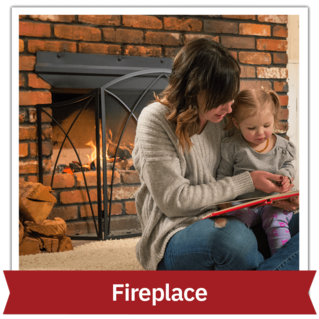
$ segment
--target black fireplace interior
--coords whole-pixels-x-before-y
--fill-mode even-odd
[[[84,170],[94,167],[97,171],[104,174],[97,174],[98,207],[98,218],[94,217],[91,200],[89,199],[96,232],[96,236],[92,239],[104,240],[109,239],[111,220],[110,211],[102,211],[101,206],[112,208],[112,196],[108,199],[107,190],[109,186],[112,195],[113,183],[108,186],[106,181],[107,169],[112,169],[112,183],[115,169],[107,164],[105,154],[113,158],[118,156],[120,144],[130,148],[134,144],[135,132],[138,118],[143,108],[154,100],[154,93],[158,94],[167,86],[169,73],[171,72],[172,58],[156,58],[109,56],[87,54],[44,52],[37,52],[36,73],[52,86],[52,104],[37,106],[38,117],[49,106],[52,110],[53,176],[66,165],[73,162],[78,162],[85,182]],[[43,181],[42,159],[42,139],[38,138],[39,181]],[[96,159],[93,165],[89,155],[92,151],[92,143],[96,146]],[[107,145],[114,145],[112,152],[107,150]],[[41,126],[38,126],[38,137],[41,135]],[[77,236],[76,239],[88,239],[88,237]],[[104,195],[102,201],[101,191]]]

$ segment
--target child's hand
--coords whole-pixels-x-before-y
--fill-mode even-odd
[[[290,180],[287,176],[283,176],[283,180],[281,182],[277,182],[277,185],[282,187],[283,191],[283,192],[287,192],[290,188],[291,181]]]

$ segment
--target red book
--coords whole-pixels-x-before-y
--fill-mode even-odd
[[[250,207],[263,206],[271,204],[275,201],[286,200],[286,199],[294,197],[299,196],[299,191],[291,191],[286,193],[268,196],[259,198],[240,200],[232,201],[238,203],[238,202],[242,202],[242,203],[234,206],[216,211],[213,212],[202,218],[203,219],[213,217],[245,208]],[[216,206],[220,204],[225,204],[229,203],[231,204],[233,202],[228,202],[226,203],[221,203],[207,206],[201,209],[201,213],[202,212],[208,211],[212,209],[216,209]]]

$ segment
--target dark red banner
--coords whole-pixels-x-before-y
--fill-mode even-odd
[[[314,307],[309,296],[309,290],[316,271],[183,271],[47,271],[4,271],[10,293],[4,314],[316,314]]]

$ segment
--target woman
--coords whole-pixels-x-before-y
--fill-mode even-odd
[[[139,118],[133,154],[134,165],[140,176],[141,186],[136,196],[136,207],[142,230],[142,236],[136,248],[137,258],[145,270],[245,270],[256,269],[263,264],[264,256],[257,250],[257,240],[252,230],[235,217],[223,217],[201,220],[206,213],[199,212],[205,206],[230,200],[238,196],[258,189],[267,192],[284,192],[290,190],[275,185],[272,181],[276,182],[280,181],[280,176],[261,171],[247,172],[233,177],[229,177],[217,182],[215,178],[220,159],[220,142],[230,131],[223,131],[225,115],[231,112],[232,101],[238,92],[240,83],[240,66],[223,46],[208,39],[202,38],[190,42],[181,49],[174,61],[168,85],[156,102],[144,108]],[[298,242],[286,253],[297,253]],[[290,266],[295,268],[298,259],[294,260]],[[287,260],[286,255],[281,260]]]

